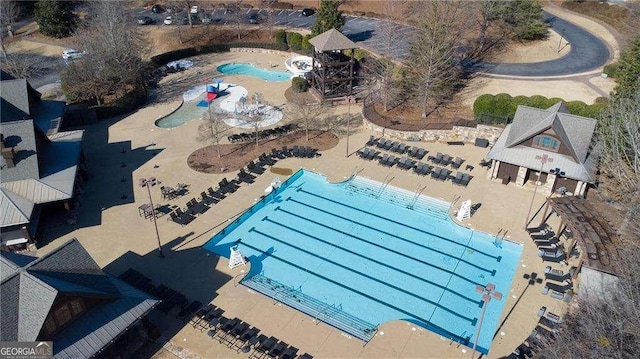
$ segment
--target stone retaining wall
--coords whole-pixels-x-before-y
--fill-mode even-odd
[[[274,54],[279,54],[293,56],[299,56],[299,54],[292,52],[277,50],[270,49],[254,48],[230,48],[229,50],[230,52],[243,53],[253,53]]]
[[[503,128],[485,125],[477,125],[476,127],[452,126],[452,130],[434,130],[404,131],[396,130],[382,127],[368,120],[363,110],[363,120],[364,126],[377,135],[387,137],[399,139],[406,141],[444,142],[455,141],[470,143],[474,143],[476,138],[485,138],[493,145],[503,130]]]

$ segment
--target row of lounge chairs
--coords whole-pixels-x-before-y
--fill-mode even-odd
[[[259,139],[264,139],[281,136],[297,130],[298,126],[295,124],[289,124],[281,126],[271,129],[269,129],[258,132]],[[234,134],[227,137],[230,143],[246,142],[255,141],[256,137],[256,133],[241,133],[239,134]]]
[[[375,146],[378,148],[401,154],[406,154],[411,157],[416,158],[420,160],[424,158],[424,157],[428,151],[420,147],[414,146],[408,146],[396,141],[393,141],[389,139],[381,138],[379,139],[374,136],[370,136],[370,138],[365,145],[370,146]]]
[[[211,206],[216,204],[225,198],[227,194],[233,193],[239,188],[241,183],[253,183],[256,177],[255,175],[259,175],[265,172],[265,166],[272,166],[280,159],[291,157],[311,158],[318,156],[317,151],[309,146],[296,146],[290,147],[284,146],[280,149],[272,149],[271,154],[263,153],[258,157],[257,161],[252,160],[247,164],[246,169],[242,168],[235,179],[231,180],[224,178],[219,182],[216,191],[210,186],[207,191],[200,192],[200,200],[192,199],[188,201],[185,209],[178,208],[169,213],[169,220],[184,226],[192,222],[197,216],[206,212]]]
[[[505,358],[512,359],[518,359],[533,358],[540,350],[557,336],[559,329],[559,325],[562,321],[561,317],[553,313],[547,312],[547,307],[541,307],[538,313],[539,319],[538,324],[525,341],[522,343],[508,356]]]
[[[173,308],[176,307],[180,308],[179,313],[190,307],[186,296],[179,292],[164,285],[154,286],[152,280],[139,272],[132,268],[130,268],[118,276],[118,278],[135,287],[152,295],[161,300],[161,303],[155,308],[166,314]]]
[[[443,154],[439,152],[437,152],[436,156],[428,156],[427,159],[435,164],[439,164],[443,166],[451,165],[451,167],[455,169],[459,169],[464,161],[465,160],[459,157],[455,157],[455,159],[451,156],[447,154]]]
[[[209,328],[207,335],[211,338],[237,351],[247,353],[254,351],[248,356],[251,358],[262,358],[267,356],[272,358],[289,359],[297,358],[308,359],[314,358],[306,353],[297,357],[299,349],[284,342],[279,340],[273,336],[269,337],[260,333],[260,329],[245,322],[238,318],[230,319],[222,315],[223,311],[210,304],[206,308],[199,310],[190,320],[194,327],[205,328]]]

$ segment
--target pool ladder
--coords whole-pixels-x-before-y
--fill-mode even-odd
[[[415,205],[421,194],[427,187],[428,186],[424,185],[421,188],[421,185],[418,185],[418,186],[415,193],[413,198],[408,208],[413,209]]]
[[[382,193],[387,187],[390,183],[395,177],[391,177],[388,175],[386,175],[384,180],[380,187],[376,197],[379,198]]]

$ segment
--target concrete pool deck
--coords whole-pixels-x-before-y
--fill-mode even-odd
[[[226,258],[219,258],[200,247],[224,226],[227,220],[253,204],[277,176],[269,171],[257,177],[253,185],[243,184],[239,190],[184,227],[160,217],[157,222],[166,259],[158,258],[154,224],[138,215],[138,206],[148,202],[147,189],[137,186],[138,178],[154,176],[165,185],[173,186],[180,182],[189,184],[190,193],[169,201],[161,200],[159,185],[152,188],[153,204],[184,207],[186,202],[211,186],[215,186],[224,177],[232,179],[237,172],[222,174],[203,174],[188,168],[186,157],[204,144],[196,142],[199,120],[171,129],[161,129],[154,126],[154,120],[175,109],[175,101],[150,105],[119,121],[106,121],[87,127],[84,144],[90,178],[83,186],[82,203],[77,225],[45,228],[44,239],[49,242],[37,252],[41,255],[57,247],[70,238],[76,237],[105,271],[118,275],[131,266],[153,279],[155,286],[161,283],[182,291],[189,299],[214,304],[224,309],[226,317],[237,317],[259,328],[266,336],[274,336],[318,358],[333,357],[422,357],[469,358],[471,349],[403,321],[382,324],[377,335],[367,344],[344,335],[337,330],[322,323],[315,323],[312,317],[278,304],[271,299],[235,284],[242,267],[229,271]],[[530,334],[538,320],[536,313],[541,306],[546,306],[548,311],[563,315],[567,304],[541,294],[542,284],[529,285],[523,275],[535,272],[542,278],[546,264],[537,257],[537,248],[522,227],[534,192],[511,185],[505,186],[486,178],[487,171],[477,164],[489,151],[469,144],[455,147],[440,143],[407,143],[423,147],[431,152],[441,152],[461,157],[476,168],[469,173],[474,176],[468,187],[455,186],[450,181],[441,182],[393,167],[388,168],[360,159],[354,152],[369,139],[369,132],[359,126],[349,140],[351,156],[345,157],[346,138],[342,138],[336,147],[313,159],[288,158],[277,162],[277,167],[296,169],[303,167],[326,175],[330,181],[342,181],[360,168],[360,175],[381,182],[388,176],[393,178],[392,185],[413,191],[421,185],[426,185],[425,195],[452,201],[456,196],[482,205],[475,215],[463,224],[490,233],[497,233],[500,228],[508,231],[507,238],[524,245],[524,250],[510,293],[504,293],[505,306],[501,321],[518,302],[494,340],[488,358],[505,357]],[[153,314],[151,319],[160,326],[166,350],[189,358],[246,357],[207,337],[206,333],[176,320],[174,312],[167,316]],[[230,82],[241,84],[251,91],[259,91],[274,104],[285,103],[284,90],[289,84],[266,84],[262,80],[238,76],[224,76]],[[260,56],[263,62],[276,61],[278,56],[265,54]],[[534,208],[542,206],[545,197],[537,193]],[[187,71],[203,71],[202,67],[195,67],[180,74],[188,76]],[[563,264],[553,264],[554,268],[569,269]],[[230,57],[241,59],[240,54],[225,54]],[[550,222],[557,227],[557,219],[552,216]],[[165,357],[166,352],[160,352],[156,357]],[[212,61],[211,67],[221,62]]]

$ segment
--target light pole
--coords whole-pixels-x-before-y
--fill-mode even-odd
[[[498,300],[502,300],[502,293],[495,291],[495,285],[492,283],[488,283],[485,287],[480,285],[476,286],[476,291],[482,294],[482,301],[483,303],[481,316],[479,321],[477,330],[475,336],[472,352],[471,358],[473,359],[475,355],[476,351],[477,344],[479,337],[483,321],[488,304],[492,298]]]
[[[159,257],[163,258],[165,257],[163,253],[160,238],[157,224],[156,219],[156,213],[155,208],[152,201],[151,190],[150,192],[151,183],[152,182],[145,178],[142,178],[141,181],[143,182],[143,186],[147,188],[148,192],[149,200],[151,208],[152,214],[152,218],[154,225],[156,233],[158,248]]]
[[[350,130],[351,110],[351,102],[356,98],[353,96],[347,96],[348,106],[348,110],[347,129],[346,150],[346,157],[349,157],[349,142]]]
[[[529,223],[529,219],[538,187],[540,183],[540,179],[542,172],[543,167],[545,163],[549,162],[553,162],[553,158],[549,156],[545,154],[541,156],[540,155],[536,156],[536,160],[540,160],[541,164],[540,171],[538,175],[538,177],[536,181],[534,191],[530,205],[528,211],[525,221],[524,228],[526,230]]]

